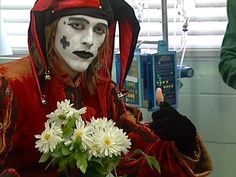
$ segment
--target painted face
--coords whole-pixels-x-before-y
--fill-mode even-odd
[[[85,71],[98,54],[98,50],[104,41],[108,28],[108,24],[106,20],[92,17],[83,15],[75,15],[71,16],[62,17],[59,21],[57,27],[55,39],[55,49],[61,56],[72,70],[80,72]]]

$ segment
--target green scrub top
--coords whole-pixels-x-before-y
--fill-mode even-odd
[[[236,0],[227,0],[227,10],[228,22],[225,34],[223,40],[220,53],[220,61],[218,67],[219,67],[219,71],[222,77],[224,82],[231,87],[236,89]]]

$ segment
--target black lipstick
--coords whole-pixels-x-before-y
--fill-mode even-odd
[[[75,51],[72,53],[83,59],[87,59],[94,56],[91,52],[81,51]]]

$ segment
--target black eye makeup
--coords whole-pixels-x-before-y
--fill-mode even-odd
[[[89,24],[89,21],[85,20],[87,19],[76,17],[70,17],[69,20],[68,25],[75,29],[80,30],[84,29],[86,24]]]
[[[82,17],[69,17],[67,25],[71,26],[72,28],[78,30],[82,30],[86,28],[86,26],[90,24],[90,22],[86,19]],[[98,23],[93,27],[93,31],[98,34],[101,35],[106,33],[108,29],[108,28],[107,24],[102,23]]]
[[[96,34],[101,34],[101,35],[106,33],[108,29],[108,26],[105,24],[100,23],[98,24],[94,27],[94,32],[98,33]]]
[[[83,23],[79,22],[69,22],[68,25],[75,29],[80,30],[84,29],[85,27],[85,25]]]

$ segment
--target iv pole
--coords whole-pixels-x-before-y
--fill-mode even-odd
[[[168,24],[167,9],[167,0],[162,0],[161,2],[162,18],[162,33],[163,39],[159,41],[158,42],[158,53],[160,53],[164,52],[164,53],[169,51],[168,40]]]
[[[162,31],[163,39],[165,42],[166,40],[167,48],[169,48],[168,45],[168,24],[167,9],[167,0],[163,0],[161,1],[162,15]]]

